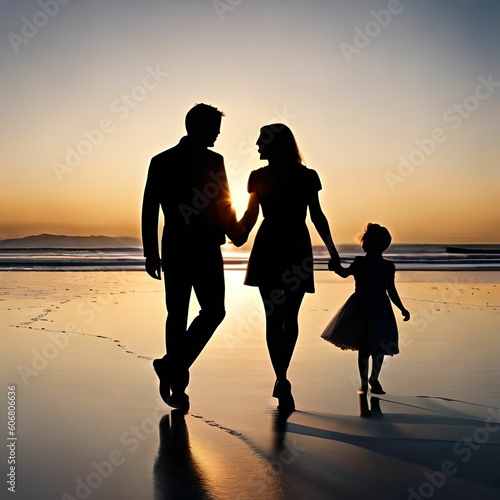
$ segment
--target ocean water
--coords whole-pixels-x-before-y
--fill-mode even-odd
[[[141,248],[98,248],[94,249],[64,248],[43,248],[39,249],[0,249],[0,271],[121,271],[125,270],[140,271],[144,270],[144,259]],[[462,245],[408,244],[400,245],[394,244],[383,255],[394,262],[398,270],[500,270],[500,245]],[[245,269],[250,251],[235,251],[229,246],[223,248],[224,260],[226,269]],[[344,264],[350,263],[356,255],[364,255],[358,245],[339,245],[338,249]],[[327,270],[328,255],[323,247],[314,247],[314,265],[317,270]]]

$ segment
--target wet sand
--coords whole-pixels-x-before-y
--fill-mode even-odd
[[[355,353],[338,350],[319,337],[323,327],[352,292],[353,283],[325,272],[316,272],[317,294],[306,296],[300,318],[301,331],[290,374],[298,411],[291,416],[283,433],[275,430],[275,400],[270,397],[274,380],[264,341],[264,318],[256,288],[242,287],[242,271],[227,271],[227,317],[192,370],[190,413],[184,416],[172,411],[159,398],[151,360],[164,352],[163,326],[165,316],[162,285],[139,272],[1,272],[0,298],[2,347],[0,372],[3,386],[2,415],[7,415],[7,386],[16,386],[16,494],[20,499],[90,499],[244,498],[375,498],[499,498],[500,486],[496,466],[500,445],[500,341],[498,337],[500,306],[500,272],[398,272],[398,290],[413,319],[408,323],[399,322],[401,354],[387,360],[380,378],[388,394],[367,401],[373,411],[369,418],[361,418]],[[3,462],[7,472],[8,449]]]

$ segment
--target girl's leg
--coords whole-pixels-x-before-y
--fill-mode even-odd
[[[360,347],[358,354],[358,367],[360,375],[361,383],[361,391],[366,392],[368,389],[368,373],[369,353],[364,347]]]
[[[378,380],[381,369],[383,364],[384,358],[384,354],[382,353],[372,354],[372,369],[370,377],[370,382]]]
[[[386,394],[382,387],[378,379],[383,363],[384,357],[384,353],[378,352],[380,353],[372,354],[372,370],[371,375],[369,380],[371,388],[371,392],[375,394]]]

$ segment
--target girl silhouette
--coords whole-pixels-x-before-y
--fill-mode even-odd
[[[411,314],[404,308],[395,286],[395,265],[382,257],[382,252],[388,248],[392,239],[388,229],[377,224],[368,224],[361,240],[363,249],[367,255],[363,257],[356,257],[348,268],[338,267],[333,270],[343,278],[353,275],[355,280],[355,292],[333,318],[321,335],[324,339],[343,349],[358,350],[358,365],[361,381],[361,391],[366,392],[370,383],[372,394],[386,394],[378,379],[385,355],[393,355],[399,353],[397,325],[390,300],[400,309],[405,322],[409,320]],[[368,365],[370,356],[372,360],[372,370],[368,379]]]
[[[291,414],[295,406],[287,373],[298,336],[298,313],[305,293],[314,293],[313,260],[310,236],[305,221],[308,207],[312,222],[329,251],[332,261],[340,267],[340,260],[332,240],[328,223],[320,205],[318,193],[322,186],[317,173],[303,165],[300,153],[291,130],[283,124],[262,126],[257,143],[260,158],[269,161],[267,166],[251,172],[248,183],[249,205],[242,221],[248,233],[255,225],[261,206],[264,218],[256,236],[249,260],[245,281],[246,285],[258,287],[266,313],[266,340],[273,368],[276,375],[273,396],[279,399],[279,410]]]

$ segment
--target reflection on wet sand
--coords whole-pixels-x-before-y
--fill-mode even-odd
[[[372,395],[368,403],[368,396],[366,391],[358,391],[359,400],[360,416],[363,417],[373,417],[382,415],[380,404],[380,398]]]
[[[183,410],[174,410],[169,414],[165,415],[161,420],[159,426],[160,444],[154,467],[154,481],[155,499],[160,500],[189,498],[190,499],[205,499],[214,498],[208,491],[205,478],[201,469],[192,455],[189,440],[189,435]]]

